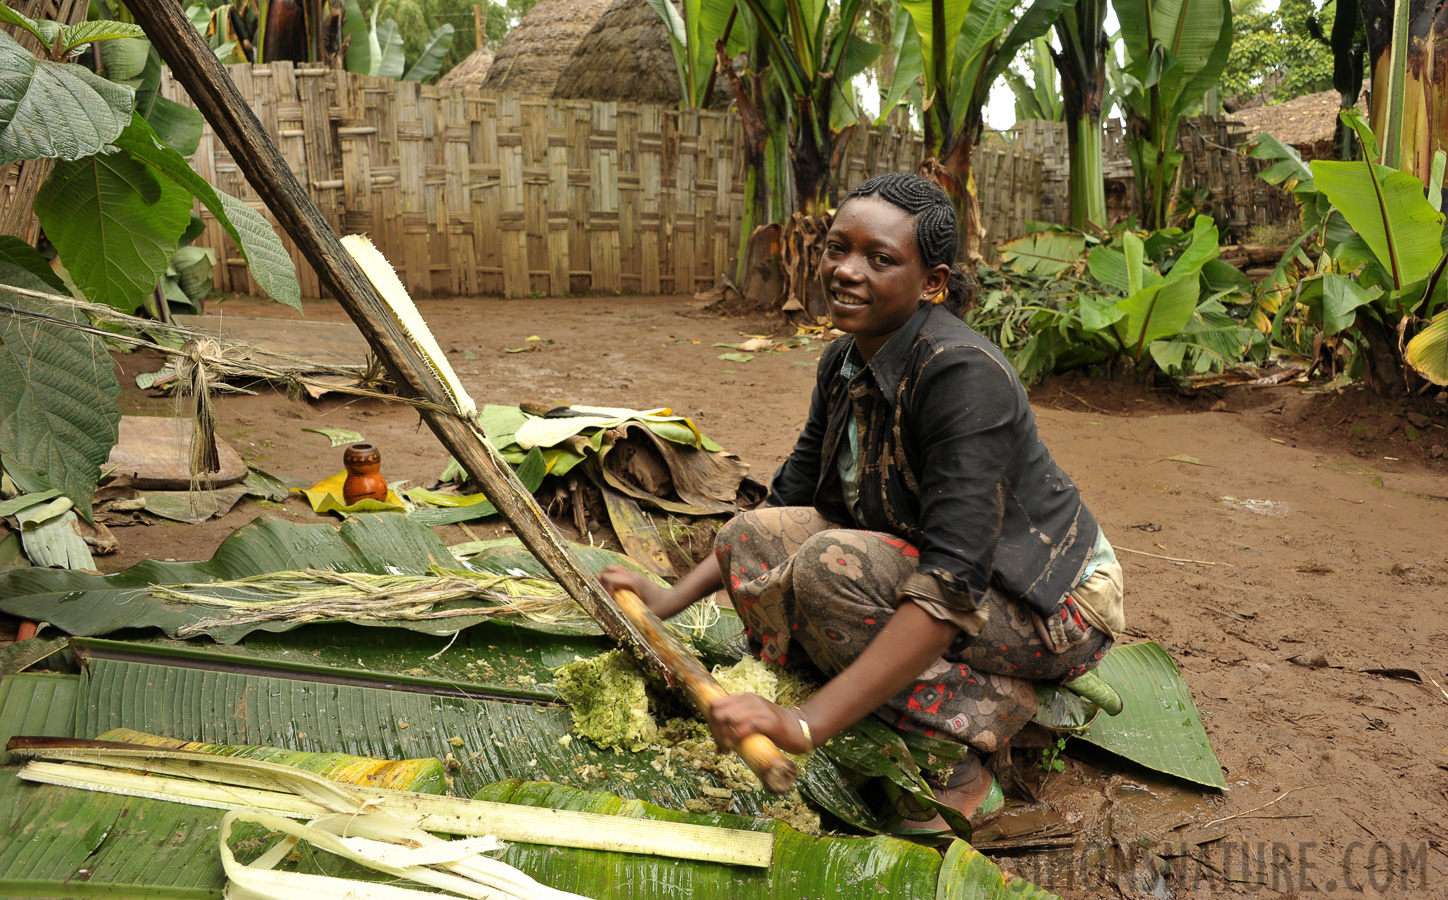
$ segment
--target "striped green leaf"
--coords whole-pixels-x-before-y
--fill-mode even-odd
[[[1151,769],[1222,791],[1228,789],[1190,690],[1177,666],[1163,647],[1153,641],[1111,648],[1095,672],[1116,689],[1125,701],[1125,710],[1117,716],[1098,715],[1080,738]]]

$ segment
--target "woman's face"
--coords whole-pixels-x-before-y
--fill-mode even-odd
[[[949,267],[941,265],[929,270],[921,259],[916,236],[916,223],[913,215],[876,196],[853,198],[839,208],[826,238],[826,248],[821,264],[821,278],[829,301],[834,327],[853,335],[863,358],[867,361],[914,313],[920,305],[944,288],[949,276]]]

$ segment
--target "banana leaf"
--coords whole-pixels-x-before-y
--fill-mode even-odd
[[[697,898],[799,897],[992,898],[1051,898],[1038,887],[1009,876],[964,842],[953,842],[945,853],[891,837],[814,839],[776,821],[717,814],[677,814],[651,804],[549,784],[509,781],[480,790],[479,797],[541,808],[579,809],[638,818],[695,823],[773,832],[775,839],[774,864],[765,870],[645,856],[512,843],[501,857],[549,886],[600,898],[692,897]],[[216,848],[219,811],[160,801],[20,782],[13,770],[0,771],[0,827],[11,839],[0,845],[0,892],[3,896],[146,898],[219,898],[226,883]],[[377,881],[378,876],[332,858],[320,859],[301,846],[299,855],[281,868]],[[263,829],[237,829],[232,845],[243,860],[260,855],[270,842]]]
[[[117,900],[189,900],[193,898],[221,898],[225,878],[216,848],[216,828],[223,813],[167,802],[124,797],[21,782],[13,769],[0,770],[0,825],[7,837],[0,845],[0,897],[113,898]]]
[[[180,665],[133,661],[142,654],[133,652],[130,659],[89,657],[78,698],[75,737],[94,738],[113,728],[124,727],[168,737],[212,743],[260,745],[307,752],[347,754],[392,759],[432,757],[455,759],[454,792],[465,796],[490,783],[522,775],[654,801],[677,809],[704,802],[748,815],[762,815],[779,800],[761,789],[720,796],[725,781],[685,760],[669,761],[653,750],[625,753],[599,750],[586,741],[569,737],[570,713],[561,707],[383,688],[383,677],[371,684],[322,682]],[[864,830],[880,826],[857,792],[827,757],[817,755],[805,768],[800,789],[842,821]]]
[[[552,887],[596,898],[735,898],[889,897],[893,900],[955,898],[1052,897],[1034,885],[1006,875],[965,842],[953,841],[943,859],[937,851],[895,838],[816,838],[798,833],[781,822],[718,814],[680,814],[649,804],[550,784],[507,782],[491,786],[476,797],[545,808],[558,808],[774,832],[774,859],[767,871],[703,863],[683,865],[650,857],[519,844],[509,845],[501,858]]]
[[[1228,789],[1186,681],[1166,650],[1154,641],[1113,647],[1102,660],[1095,672],[1117,690],[1125,702],[1125,710],[1117,716],[1098,715],[1078,738],[1151,769],[1221,791]]]
[[[98,741],[135,744],[153,748],[190,751],[225,757],[255,760],[290,766],[346,784],[441,795],[445,788],[445,768],[437,758],[384,760],[334,753],[305,753],[258,745],[226,745],[189,741],[143,733],[127,728],[118,728],[99,734]]]
[[[104,635],[128,628],[157,628],[174,637],[177,628],[216,616],[216,608],[163,601],[150,596],[151,585],[193,584],[310,568],[374,574],[423,574],[430,565],[466,569],[428,528],[399,515],[365,515],[348,518],[339,524],[300,524],[264,516],[237,530],[220,545],[210,562],[159,562],[151,559],[109,576],[70,571],[24,569],[0,575],[0,611],[22,618],[49,622],[67,633],[80,636]],[[493,562],[491,552],[471,565],[482,570],[511,575],[514,570],[549,577],[531,556],[510,546],[497,548],[498,562]],[[275,621],[209,627],[206,632],[222,643],[231,643],[256,630],[285,631],[298,626],[295,622]],[[450,634],[483,620],[478,616],[389,623],[404,628],[434,634]],[[638,569],[632,561],[600,548],[576,548],[587,565],[623,564]],[[598,633],[593,625],[564,626],[580,633]]]
[[[12,762],[11,755],[3,750],[11,738],[17,735],[62,737],[73,737],[76,693],[79,679],[73,675],[38,673],[21,673],[0,678],[0,766]]]

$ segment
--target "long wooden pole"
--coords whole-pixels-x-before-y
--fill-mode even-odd
[[[136,20],[234,158],[237,165],[318,274],[321,283],[339,301],[404,392],[452,408],[448,394],[303,188],[211,49],[206,44],[175,0],[143,0],[129,4]],[[647,665],[674,681],[657,654],[621,613],[594,577],[575,561],[561,536],[489,441],[481,440],[477,422],[425,408],[419,412],[430,429],[485,492],[521,540],[612,639],[632,645]]]

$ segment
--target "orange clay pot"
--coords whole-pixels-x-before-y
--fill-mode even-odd
[[[343,486],[344,502],[350,506],[363,499],[372,499],[385,502],[388,492],[388,484],[380,473],[380,451],[372,445],[364,442],[352,445],[345,450],[343,460],[347,475]]]

